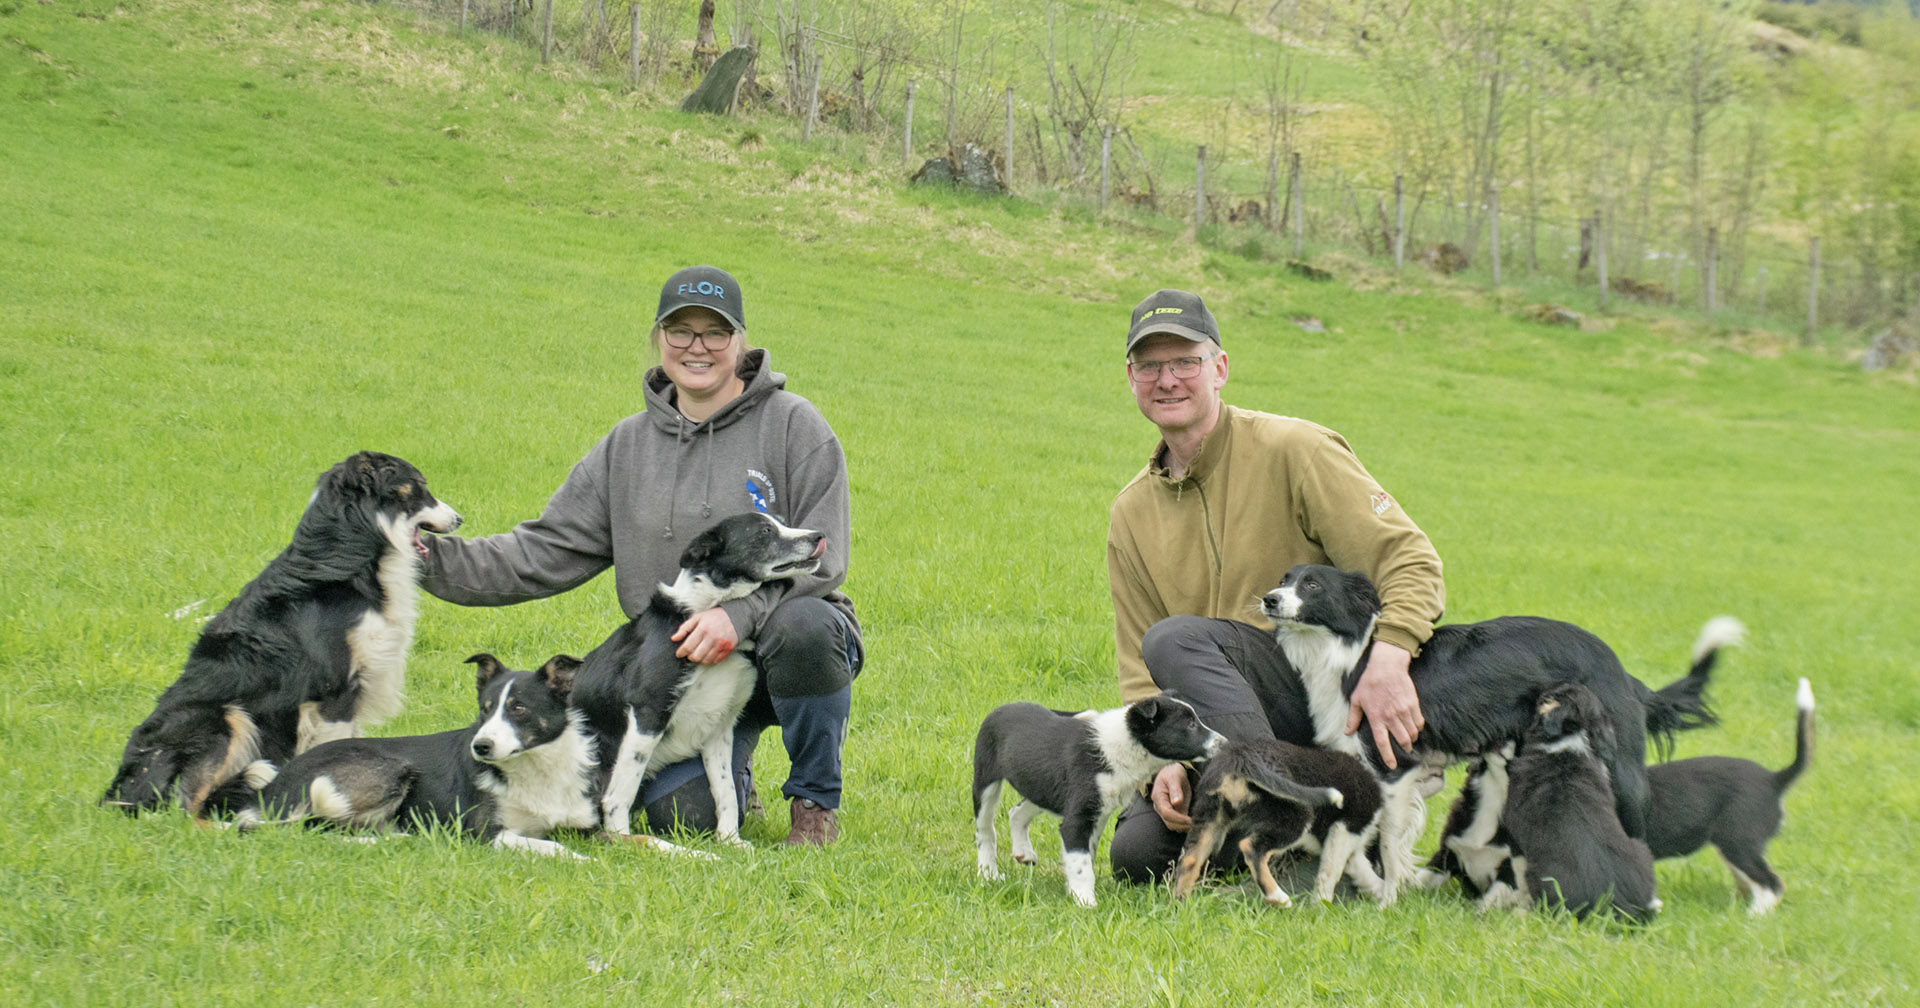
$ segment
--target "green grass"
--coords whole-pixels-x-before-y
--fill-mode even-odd
[[[801,147],[788,123],[681,117],[665,98],[554,69],[499,41],[419,34],[410,16],[355,6],[133,0],[125,4],[0,4],[0,570],[7,571],[0,638],[0,999],[9,1004],[668,1002],[1050,1003],[1899,1004],[1914,1000],[1914,784],[1902,768],[1918,727],[1912,490],[1920,484],[1920,412],[1911,369],[1869,376],[1822,352],[1750,353],[1738,335],[1620,320],[1594,333],[1532,326],[1491,300],[1425,278],[1311,285],[1258,262],[1073,212],[900,189],[853,145]],[[1107,503],[1151,446],[1118,362],[1125,309],[1162,284],[1203,290],[1226,328],[1234,402],[1310,417],[1341,430],[1435,540],[1447,564],[1452,621],[1525,611],[1576,620],[1600,633],[1651,683],[1676,675],[1702,620],[1733,612],[1755,631],[1718,677],[1724,728],[1685,736],[1680,751],[1788,759],[1794,679],[1812,677],[1821,702],[1821,750],[1772,852],[1789,890],[1775,916],[1747,921],[1712,854],[1659,866],[1666,913],[1643,932],[1474,913],[1452,892],[1273,914],[1233,887],[1180,906],[1100,877],[1097,911],[1067,900],[1055,853],[991,886],[972,879],[966,783],[973,728],[1000,701],[1102,706],[1116,700],[1101,547]],[[833,422],[848,451],[856,512],[853,575],[872,658],[857,687],[842,843],[825,851],[782,851],[783,812],[747,824],[755,849],[693,864],[573,841],[597,860],[559,864],[432,835],[368,847],[294,830],[238,837],[158,815],[132,821],[94,807],[128,732],[175,674],[198,626],[283,546],[317,473],[360,447],[408,456],[480,535],[533,515],[586,447],[639,403],[644,329],[661,277],[695,260],[727,265],[747,285],[752,335]],[[469,653],[487,649],[522,667],[594,645],[618,618],[605,578],[565,597],[496,611],[423,601],[406,713],[381,732],[440,731],[471,716]],[[773,802],[786,761],[771,737],[758,756],[762,796]]]

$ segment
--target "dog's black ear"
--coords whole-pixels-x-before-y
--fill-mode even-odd
[[[566,654],[560,654],[553,657],[540,668],[539,673],[552,692],[561,697],[570,696],[577,670],[584,664],[582,660]]]
[[[507,671],[506,667],[492,654],[483,652],[472,655],[464,661],[478,666],[476,677],[476,689],[484,690],[488,682],[495,676],[502,672]]]
[[[697,535],[686,548],[682,556],[681,565],[682,569],[702,569],[709,566],[712,559],[721,551],[721,537],[715,529],[709,529]]]
[[[1350,589],[1354,596],[1364,604],[1370,612],[1378,613],[1383,608],[1373,581],[1362,571],[1348,571],[1344,574],[1348,580]]]

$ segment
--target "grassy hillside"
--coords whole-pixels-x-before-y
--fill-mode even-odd
[[[695,118],[493,38],[456,39],[403,13],[357,5],[6,0],[0,17],[0,570],[7,571],[0,635],[0,894],[0,999],[13,1004],[375,1002],[1166,1003],[1902,1004],[1914,999],[1912,820],[1920,795],[1899,759],[1918,727],[1912,493],[1920,483],[1920,414],[1911,371],[1865,376],[1836,358],[1739,335],[1617,322],[1582,331],[1537,327],[1477,294],[1353,266],[1317,285],[1147,229],[900,187],[860,146],[828,138],[806,148],[784,121]],[[1127,307],[1163,284],[1203,291],[1221,321],[1233,364],[1229,399],[1339,428],[1434,539],[1447,563],[1450,621],[1529,611],[1590,626],[1650,683],[1678,674],[1699,624],[1727,611],[1754,630],[1719,673],[1720,729],[1685,736],[1680,749],[1787,761],[1795,678],[1810,676],[1820,697],[1821,750],[1772,852],[1789,892],[1774,917],[1747,921],[1712,854],[1659,866],[1664,915],[1634,933],[1534,916],[1478,918],[1453,891],[1273,914],[1233,886],[1176,908],[1159,892],[1115,887],[1101,864],[1097,911],[1072,907],[1048,839],[1040,866],[989,886],[973,881],[965,771],[978,718],[1006,699],[1103,706],[1116,699],[1101,547],[1107,503],[1153,442],[1127,391],[1119,354]],[[646,322],[665,274],[697,260],[727,266],[746,284],[751,335],[836,426],[852,467],[856,543],[852,576],[872,658],[856,688],[843,842],[825,851],[781,851],[784,812],[747,824],[756,849],[688,865],[569,839],[597,860],[559,865],[432,836],[367,847],[295,831],[233,837],[160,815],[132,821],[94,807],[125,740],[211,614],[282,547],[319,471],[361,447],[407,456],[480,535],[530,517],[593,440],[638,405]],[[593,646],[619,618],[608,579],[561,598],[493,611],[423,601],[405,714],[380,732],[440,731],[471,716],[469,653],[489,649],[519,667]],[[775,802],[785,756],[770,737],[757,760],[762,797]]]

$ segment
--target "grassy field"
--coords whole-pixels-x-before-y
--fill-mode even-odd
[[[681,117],[664,100],[555,70],[498,41],[418,33],[413,20],[356,4],[0,1],[0,542],[0,776],[0,1002],[25,1005],[597,1003],[1428,1004],[1912,1004],[1917,786],[1905,769],[1920,721],[1914,491],[1920,484],[1920,409],[1912,368],[1874,375],[1763,334],[1659,327],[1624,318],[1576,332],[1520,322],[1500,300],[1354,266],[1318,285],[1165,235],[1047,210],[905,190],[844,140],[801,146],[785,123]],[[1659,866],[1663,917],[1635,932],[1537,916],[1480,918],[1452,891],[1276,914],[1231,884],[1183,906],[1100,875],[1098,910],[1072,906],[1048,841],[1041,866],[988,886],[973,880],[966,779],[973,728],[999,702],[1105,705],[1116,699],[1101,545],[1107,503],[1152,445],[1119,363],[1126,308],[1163,284],[1205,292],[1233,358],[1230,400],[1333,425],[1431,534],[1447,563],[1451,622],[1525,611],[1582,622],[1654,684],[1678,674],[1699,624],[1725,611],[1753,628],[1717,679],[1724,727],[1683,737],[1681,752],[1789,759],[1793,681],[1810,676],[1820,699],[1820,752],[1771,851],[1789,891],[1773,917],[1749,921],[1711,853]],[[697,260],[727,266],[745,282],[751,332],[846,442],[855,499],[854,595],[872,656],[856,688],[843,842],[822,852],[781,850],[782,810],[746,825],[756,849],[693,865],[573,840],[596,860],[559,864],[430,835],[369,847],[295,830],[235,837],[162,815],[132,821],[94,806],[126,739],[211,613],[281,549],[318,473],[361,447],[407,456],[480,535],[534,515],[575,459],[639,399],[645,325],[662,277]],[[468,653],[489,649],[521,668],[593,645],[618,619],[608,578],[564,597],[495,611],[423,601],[406,712],[381,733],[441,731],[472,716]],[[758,758],[762,797],[774,803],[785,756],[770,738]]]

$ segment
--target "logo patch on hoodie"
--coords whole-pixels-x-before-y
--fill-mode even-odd
[[[762,513],[771,513],[771,506],[777,502],[777,496],[770,479],[765,474],[749,468],[745,488],[755,510]]]

